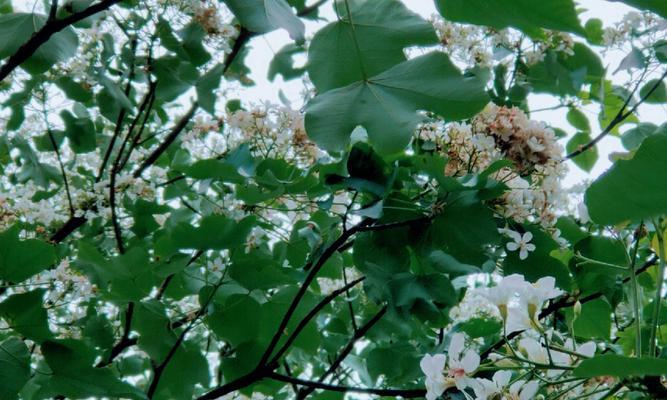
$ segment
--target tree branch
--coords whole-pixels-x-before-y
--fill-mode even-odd
[[[383,317],[387,310],[387,306],[385,305],[366,323],[357,330],[347,344],[332,363],[325,373],[320,376],[317,381],[319,383],[323,383],[325,379],[335,371],[354,348],[354,346],[359,339],[363,338],[370,329]],[[316,389],[312,387],[304,388],[297,396],[297,399],[304,399]]]
[[[582,146],[565,157],[566,159],[570,159],[583,153],[593,147],[603,138],[607,135],[618,125],[622,122],[629,116],[634,113],[637,109],[660,85],[667,75],[667,69],[663,74],[656,82],[649,91],[644,94],[640,99],[628,112],[624,112],[627,106],[631,100],[639,84],[635,89],[628,97],[623,105],[614,118],[604,130],[589,142]]]
[[[425,389],[389,389],[363,388],[348,386],[333,385],[314,381],[310,381],[283,375],[273,372],[266,376],[270,379],[295,385],[304,386],[314,390],[319,389],[336,392],[347,393],[357,393],[372,394],[382,396],[399,396],[405,398],[421,398],[425,396]]]
[[[157,160],[175,140],[183,130],[194,115],[198,107],[198,102],[194,101],[187,112],[176,124],[165,138],[159,145],[144,161],[133,173],[133,178],[138,178],[143,172],[146,169],[157,161]]]
[[[44,44],[54,35],[67,27],[95,14],[105,10],[122,0],[103,0],[81,11],[61,19],[49,19],[45,25],[38,31],[31,36],[29,40],[22,45],[0,68],[0,83],[15,69],[35,53],[38,48]]]
[[[272,364],[278,361],[296,339],[300,333],[307,325],[319,312],[336,298],[342,294],[347,292],[348,290],[364,280],[366,277],[361,277],[334,291],[319,302],[300,322],[283,345],[276,353],[272,360]]]

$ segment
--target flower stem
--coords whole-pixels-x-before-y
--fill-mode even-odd
[[[659,269],[657,278],[656,291],[654,299],[653,313],[650,330],[649,343],[649,354],[651,357],[655,356],[656,340],[657,327],[658,327],[662,296],[662,288],[664,279],[665,267],[664,237],[660,225],[656,224],[656,233],[658,241]]]

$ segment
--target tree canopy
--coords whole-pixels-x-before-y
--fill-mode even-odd
[[[617,22],[585,17],[584,0],[435,0],[431,17],[415,11],[413,0],[0,0],[0,399],[344,399],[397,398],[519,400],[667,398],[667,309],[664,305],[667,219],[667,3],[663,0],[600,1],[629,12]],[[257,83],[250,54],[256,43],[277,30],[290,39],[272,55],[264,90],[276,92],[276,79],[302,88],[298,100],[280,93],[281,103],[251,101],[246,90]],[[606,173],[566,185],[569,169],[591,172],[602,156],[613,161]],[[558,113],[566,130],[539,119],[545,109]],[[625,150],[609,154],[602,145],[616,139]]]

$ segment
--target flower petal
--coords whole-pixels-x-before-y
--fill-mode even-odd
[[[535,398],[535,394],[536,394],[539,388],[539,384],[538,381],[531,381],[524,385],[521,391],[519,398],[521,400],[530,400]]]
[[[506,246],[509,251],[514,251],[518,249],[519,247],[520,246],[516,243],[512,242],[508,242]]]
[[[448,354],[450,358],[450,362],[453,359],[459,359],[460,355],[463,350],[465,343],[465,336],[460,333],[456,333],[452,335],[450,342]]]
[[[493,375],[492,379],[495,384],[499,387],[504,387],[508,385],[512,375],[510,371],[504,370],[499,370]]]
[[[472,350],[468,350],[461,361],[464,371],[469,374],[475,371],[479,367],[480,363],[480,356],[476,352]]]
[[[434,378],[438,376],[443,374],[446,363],[447,358],[444,354],[440,354],[432,355],[427,354],[420,360],[420,366],[423,373],[429,378]]]

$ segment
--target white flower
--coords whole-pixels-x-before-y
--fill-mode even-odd
[[[532,240],[533,236],[531,232],[526,232],[522,235],[515,231],[507,230],[506,233],[514,242],[508,242],[506,246],[509,251],[514,251],[519,250],[519,259],[524,260],[528,257],[528,253],[535,250],[536,248],[534,244],[528,243]]]
[[[541,308],[544,302],[562,295],[563,291],[555,287],[555,277],[543,277],[533,284],[525,286],[525,290],[520,295],[527,304],[529,313],[532,318],[537,322],[537,313]]]
[[[426,378],[425,382],[427,392],[426,396],[427,400],[434,400],[444,393],[448,389],[452,387],[456,387],[460,390],[466,389],[467,385],[468,376],[474,372],[479,366],[480,362],[480,356],[475,351],[470,349],[464,352],[465,342],[465,336],[459,333],[457,333],[452,336],[447,357],[445,354],[425,355],[420,362],[420,367]],[[444,367],[448,364],[447,368]]]
[[[549,355],[546,349],[542,346],[540,342],[530,337],[524,337],[519,342],[519,349],[524,352],[528,360],[532,362],[542,364],[549,364]]]
[[[510,385],[509,384],[511,377],[511,371],[496,371],[491,380],[480,378],[473,381],[471,385],[478,400],[498,399],[509,400],[529,400],[533,399],[539,387],[538,381],[527,382],[524,380],[518,380]]]
[[[505,331],[506,334],[509,334],[513,332],[526,330],[533,328],[533,323],[528,313],[524,304],[519,305],[521,306],[513,307],[508,308],[508,315],[506,320]]]
[[[479,294],[484,297],[496,306],[499,310],[503,319],[507,318],[507,307],[509,302],[515,297],[518,290],[527,284],[523,276],[518,274],[513,274],[503,278],[495,287],[478,289]]]
[[[491,380],[480,378],[474,380],[471,384],[477,400],[486,400],[500,397],[503,392],[503,388],[508,384],[511,377],[511,371],[496,371]]]
[[[530,400],[534,398],[539,388],[539,383],[536,381],[531,381],[527,382],[523,380],[518,380],[509,387],[509,399]]]
[[[597,348],[597,346],[593,340],[576,346],[571,338],[568,338],[565,342],[563,348],[579,354],[586,359],[594,356]],[[565,366],[571,366],[581,357],[578,357],[573,355],[555,350],[552,353],[552,357],[555,364]]]
[[[426,388],[427,392],[426,397],[427,400],[435,400],[447,389],[446,382],[444,378],[444,371],[447,358],[444,354],[439,354],[433,355],[426,354],[419,363],[422,371],[426,377]]]
[[[535,152],[540,152],[545,150],[547,148],[542,144],[540,143],[538,138],[534,136],[528,139],[526,143],[530,148],[532,150]]]

